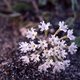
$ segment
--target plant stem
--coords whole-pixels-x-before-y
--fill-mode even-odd
[[[41,50],[37,51],[33,54],[36,54]]]
[[[54,35],[56,36],[60,31],[60,29],[58,29],[55,33]]]
[[[53,54],[53,57],[56,63],[57,59]]]
[[[65,61],[61,58],[58,59],[61,60],[62,62]]]
[[[47,31],[45,29],[45,38],[47,38]]]
[[[40,49],[38,53],[39,54],[44,50]]]
[[[34,36],[38,39],[41,40],[38,36]]]
[[[43,59],[43,63],[45,63],[45,59]]]
[[[50,59],[50,56],[48,56],[48,59]]]
[[[58,58],[58,55],[57,57],[58,59],[63,62],[64,60],[62,58]]]
[[[13,11],[9,2],[7,1],[9,0],[4,0],[4,1],[8,8],[10,12],[14,12]]]
[[[64,36],[58,40],[56,41],[58,41],[68,38],[67,36]]]
[[[62,48],[68,49],[68,46],[64,47]]]

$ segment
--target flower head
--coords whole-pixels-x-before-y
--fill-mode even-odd
[[[72,43],[71,44],[68,48],[68,51],[72,54],[73,54],[77,51],[77,47],[74,42]]]
[[[39,63],[40,65],[38,67],[38,71],[43,72],[41,71],[48,72],[49,67],[50,68],[53,68],[53,73],[57,71],[58,72],[59,72],[62,70],[60,69],[65,70],[65,67],[68,67],[70,64],[70,60],[65,60],[67,55],[68,55],[68,51],[69,52],[72,54],[73,54],[77,51],[77,47],[74,42],[70,44],[72,45],[68,46],[67,45],[65,39],[68,38],[71,40],[74,40],[75,38],[76,37],[71,34],[73,34],[73,30],[66,30],[69,29],[66,27],[68,26],[64,24],[64,21],[60,22],[59,23],[59,29],[49,38],[47,31],[48,30],[50,25],[52,24],[49,23],[45,24],[44,21],[39,23],[41,23],[41,24],[37,26],[40,28],[40,31],[44,31],[45,37],[46,38],[39,38],[41,37],[37,36],[37,32],[35,32],[35,29],[31,28],[31,30],[28,30],[27,34],[27,38],[30,38],[31,42],[30,40],[29,43],[25,42],[22,42],[18,45],[20,45],[19,49],[20,47],[21,52],[27,53],[27,55],[21,57],[20,60],[21,58],[24,63],[30,63],[28,62],[32,61],[36,63],[40,62]],[[67,35],[60,38],[57,36],[55,35],[58,34],[60,31],[68,32],[67,33]],[[35,41],[37,41],[33,39],[37,38],[38,39],[38,43],[33,42]]]
[[[70,65],[70,60],[65,60],[64,62],[63,60],[63,64],[66,68],[67,67]]]
[[[57,60],[54,64],[54,66],[53,73],[57,72],[55,71],[60,72],[60,69],[64,68],[62,66],[62,62],[58,61]]]
[[[40,60],[39,57],[41,55],[37,54],[33,54],[29,55],[32,57],[29,58],[35,62],[36,62]]]
[[[67,35],[67,36],[70,40],[74,40],[75,38],[76,37],[71,34],[73,34],[73,30],[68,30]]]
[[[66,58],[67,52],[65,50],[61,50],[59,54],[58,53],[58,58]]]
[[[38,69],[41,73],[43,71],[47,72],[47,68],[50,67],[45,63],[41,65],[38,67]]]
[[[22,53],[23,51],[24,53],[30,50],[29,45],[27,42],[23,42],[19,43],[20,46],[19,47]]]
[[[53,47],[55,48],[50,48],[51,53],[52,57],[54,55],[58,55],[60,52],[57,47]]]
[[[41,41],[41,40],[37,42],[41,43],[39,45],[42,49],[46,49],[44,48],[48,46],[48,45],[46,40]]]
[[[19,59],[23,59],[21,60],[25,63],[29,63],[30,61],[29,62],[29,57],[27,56],[23,56]]]
[[[57,48],[63,50],[64,47],[66,47],[65,41],[63,39],[62,41],[58,41],[57,44],[58,45]]]
[[[50,41],[52,45],[56,44],[58,39],[59,38],[54,36],[56,35],[51,35],[51,38],[49,38],[49,43]]]
[[[43,31],[46,30],[46,31],[50,28],[48,27],[52,25],[49,23],[45,24],[44,21],[43,22],[39,22],[42,24],[37,26],[42,29],[39,31]]]
[[[41,55],[43,55],[43,57],[49,58],[47,57],[51,56],[51,53],[50,55],[51,51],[46,49],[47,50],[42,51],[45,52]]]
[[[30,49],[34,51],[36,50],[37,46],[32,40],[30,43]]]
[[[31,28],[31,32],[30,30],[28,30],[27,35],[26,37],[29,38],[33,39],[31,40],[35,39],[35,37],[37,34],[37,32],[33,31],[36,29]]]
[[[45,62],[48,66],[49,68],[51,64],[52,65],[54,66],[54,63],[52,59],[46,59],[46,62]]]
[[[66,32],[68,28],[67,25],[64,25],[65,22],[63,21],[61,22],[60,20],[59,25],[59,29],[62,31]]]

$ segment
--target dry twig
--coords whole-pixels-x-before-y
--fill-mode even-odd
[[[8,8],[10,12],[14,12],[13,11],[10,4],[7,0],[4,0],[4,1]]]

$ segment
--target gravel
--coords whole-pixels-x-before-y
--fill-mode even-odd
[[[67,68],[66,67],[65,71],[61,71],[60,73],[55,72],[57,73],[53,74],[51,70],[48,72],[44,72],[40,73],[38,70],[38,67],[39,63],[34,63],[32,62],[28,64],[29,65],[23,63],[19,58],[21,58],[19,57],[25,54],[21,54],[17,48],[12,49],[9,53],[8,51],[7,54],[8,55],[0,56],[0,80],[80,80],[80,53],[79,55],[80,51],[79,49],[77,53],[73,55],[69,55],[68,57],[71,61],[71,65]]]

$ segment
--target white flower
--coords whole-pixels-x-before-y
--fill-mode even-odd
[[[54,66],[54,63],[52,59],[46,59],[46,62],[44,63],[46,63],[49,68],[51,64],[52,65]]]
[[[42,49],[46,49],[44,48],[48,46],[48,45],[46,40],[41,41],[41,40],[37,42],[41,43],[39,45]]]
[[[46,30],[46,32],[49,28],[49,26],[51,26],[50,22],[46,24],[43,22],[45,21],[41,22],[40,23],[42,24],[37,26],[42,29],[39,31],[43,31]]]
[[[27,56],[23,56],[19,59],[23,59],[21,60],[25,63],[29,63],[30,61],[29,62],[29,57]]]
[[[52,45],[56,44],[58,39],[59,38],[54,36],[56,35],[51,35],[51,38],[49,38],[49,43],[50,41]]]
[[[41,55],[37,54],[33,54],[29,55],[32,57],[29,58],[35,62],[40,61],[39,56]]]
[[[73,30],[68,30],[67,35],[67,36],[70,40],[74,40],[75,38],[76,37],[71,34],[73,34]]]
[[[67,25],[64,25],[65,22],[63,21],[61,22],[60,20],[59,25],[60,27],[59,28],[60,30],[66,32],[68,28]]]
[[[60,52],[57,47],[53,47],[55,48],[50,48],[51,53],[52,57],[54,55],[58,55]]]
[[[72,55],[73,54],[77,51],[77,47],[74,42],[72,43],[71,44],[68,48],[68,53],[69,51]]]
[[[38,69],[41,73],[43,71],[47,72],[47,68],[50,66],[46,65],[46,63],[43,64],[38,67]]]
[[[36,50],[37,46],[32,40],[30,43],[30,49],[34,51]]]
[[[55,73],[57,71],[58,72],[62,72],[59,70],[63,69],[64,71],[65,67],[63,64],[63,62],[57,61],[56,61],[54,65],[53,73]]]
[[[50,55],[51,51],[46,49],[47,50],[42,51],[45,52],[41,55],[43,55],[43,57],[49,58],[47,57],[51,56],[51,53]]]
[[[58,58],[66,58],[67,52],[64,51],[66,50],[61,50],[58,56]]]
[[[62,62],[61,67],[60,69],[66,70],[64,69],[70,65],[70,60],[66,60]]]
[[[37,35],[37,32],[33,31],[36,29],[31,28],[31,31],[29,30],[28,29],[27,36],[25,37],[30,38],[33,40],[34,40],[36,35]]]
[[[29,45],[27,42],[23,42],[19,43],[20,46],[19,47],[22,53],[23,51],[24,53],[30,50]]]
[[[21,60],[25,63],[29,63],[31,61],[32,63],[32,61],[36,63],[39,62],[40,64],[38,67],[38,71],[43,72],[41,71],[48,72],[49,67],[50,68],[52,69],[53,67],[53,73],[57,71],[58,72],[60,72],[62,68],[63,71],[64,69],[70,65],[70,60],[65,60],[67,55],[69,54],[66,52],[71,52],[69,53],[73,54],[77,51],[77,47],[74,42],[70,44],[72,45],[68,46],[67,45],[65,41],[65,38],[69,38],[70,40],[74,40],[75,38],[76,37],[71,34],[73,34],[73,30],[66,30],[68,29],[67,25],[63,24],[66,22],[63,21],[61,22],[59,22],[59,28],[56,33],[49,38],[49,36],[45,38],[44,36],[42,39],[41,38],[40,40],[39,37],[37,36],[37,32],[35,32],[35,29],[31,28],[32,29],[27,31],[27,35],[26,37],[31,39],[31,41],[28,41],[31,43],[23,42],[22,42],[18,45],[20,45],[19,47],[21,51],[22,52],[26,53],[27,51],[27,55],[25,56],[23,56],[19,59],[23,59]],[[40,28],[40,31],[47,31],[51,25],[52,24],[48,23],[46,24],[44,21],[39,23],[41,24],[37,26]],[[67,36],[63,36],[63,37],[59,39],[58,36],[54,36],[60,31],[62,31],[67,32]],[[38,38],[39,40],[38,41],[37,43],[34,43],[34,39],[37,38]],[[33,54],[30,54],[31,53]]]
[[[67,60],[63,61],[63,63],[64,67],[68,67],[70,64],[70,60]]]
[[[57,44],[58,44],[57,48],[63,50],[64,47],[66,47],[65,41],[63,39],[62,41],[58,41]]]
[[[62,67],[62,62],[58,61],[56,61],[54,65],[53,73],[57,72],[55,71],[60,72],[60,68],[61,69],[65,67]]]

